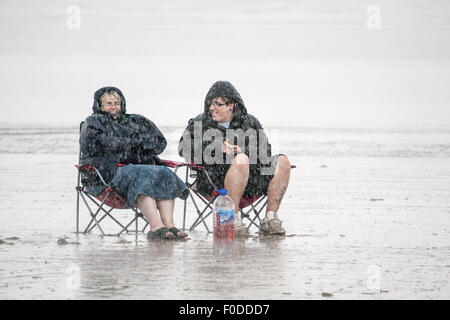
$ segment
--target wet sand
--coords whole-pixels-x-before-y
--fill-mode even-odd
[[[450,211],[450,193],[449,130],[387,130],[312,128],[280,128],[280,151],[285,151],[297,167],[292,173],[291,182],[280,211],[288,237],[274,238],[261,238],[251,229],[252,238],[218,243],[200,227],[189,235],[190,240],[155,243],[146,241],[145,234],[101,237],[97,229],[90,235],[75,235],[76,170],[73,166],[77,161],[77,128],[1,128],[0,139],[0,299],[417,299],[448,299],[450,295]],[[163,158],[179,160],[175,155],[175,142],[181,128],[162,128],[169,141],[169,148],[163,153]],[[176,224],[181,227],[183,202],[176,200]],[[195,213],[190,205],[186,226],[193,222]],[[117,216],[123,222],[131,217],[122,211]],[[115,232],[118,228],[106,223],[104,231]],[[81,227],[87,222],[87,211],[82,210]]]

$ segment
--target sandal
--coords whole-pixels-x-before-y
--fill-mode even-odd
[[[162,227],[154,231],[149,231],[147,235],[147,239],[150,240],[155,240],[172,239],[176,236],[172,235],[174,234],[170,235],[166,234],[172,231],[168,230],[166,227]]]
[[[181,234],[179,235],[180,231],[181,233],[182,231],[175,227],[171,227],[173,228],[168,229],[168,231],[174,234],[176,238],[180,239],[184,238],[188,236],[187,234],[183,232],[185,234]]]

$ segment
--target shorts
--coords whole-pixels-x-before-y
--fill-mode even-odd
[[[271,157],[270,163],[266,165],[262,164],[250,164],[250,170],[247,184],[242,197],[246,197],[262,195],[267,195],[269,183],[273,179],[278,158],[282,154],[278,154]],[[212,185],[205,173],[201,171],[198,172],[198,176],[196,182],[198,191],[204,195],[209,195],[213,191],[215,187],[223,190],[225,177],[231,165],[229,164],[218,164],[214,165],[204,166],[213,184]]]

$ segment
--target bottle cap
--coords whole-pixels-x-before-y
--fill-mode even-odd
[[[227,189],[215,189],[215,191],[219,192],[221,196],[227,195],[228,191],[227,193]]]

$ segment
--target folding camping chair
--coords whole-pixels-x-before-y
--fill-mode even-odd
[[[83,234],[89,233],[97,226],[102,235],[106,235],[100,224],[107,216],[118,225],[122,229],[115,235],[119,236],[124,232],[138,232],[138,219],[144,219],[145,225],[141,232],[144,232],[148,224],[147,220],[145,218],[136,207],[128,207],[126,204],[126,197],[120,194],[112,187],[105,182],[98,169],[92,166],[84,166],[76,165],[78,172],[77,194],[76,217],[76,232],[79,233],[80,207],[80,198],[82,199],[89,212],[91,219],[84,230]],[[87,176],[100,179],[106,189],[99,196],[93,196],[87,192],[85,184],[79,182],[88,180]],[[128,209],[134,211],[134,218],[125,225],[112,215],[112,211],[116,209]],[[130,230],[129,227],[135,222],[135,230]],[[104,214],[99,218],[100,213]],[[90,200],[91,206],[89,204],[88,200]],[[109,209],[105,207],[106,205]]]
[[[195,172],[191,172],[189,176],[196,179],[192,183],[186,182],[192,192],[190,195],[191,200],[196,208],[197,213],[197,217],[189,229],[191,231],[193,230],[202,223],[208,233],[211,233],[205,220],[212,214],[213,210],[212,205],[219,194],[216,187],[209,176],[208,172],[205,170],[203,171],[209,182],[215,189],[208,195],[200,193],[197,188],[197,181],[198,174]],[[253,224],[259,231],[259,225],[261,221],[260,214],[267,204],[267,195],[257,195],[259,196],[247,197],[243,197],[240,202],[239,207],[239,211],[241,216],[241,220],[247,219],[249,222],[247,229],[248,231]],[[191,194],[194,194],[201,203],[195,201],[194,196]],[[200,211],[199,204],[203,203],[204,206]],[[250,207],[246,210],[243,210],[248,207]]]
[[[138,220],[143,218],[145,225],[142,231],[143,233],[148,225],[147,221],[140,211],[134,207],[128,207],[126,204],[127,198],[120,194],[110,185],[106,183],[99,171],[94,166],[86,165],[81,166],[80,163],[82,153],[80,147],[78,164],[74,166],[78,169],[78,174],[76,190],[77,191],[76,214],[76,233],[79,233],[80,211],[80,197],[90,214],[90,220],[82,234],[90,233],[96,227],[99,229],[102,235],[106,235],[100,224],[107,216],[122,229],[115,235],[119,236],[124,232],[138,232]],[[134,215],[133,219],[126,224],[122,224],[118,219],[113,216],[112,211],[117,209],[127,209],[133,211]],[[100,184],[106,188],[100,195],[96,196],[89,194],[86,187],[91,183]],[[129,227],[135,222],[135,229],[130,231]],[[80,133],[83,123],[81,121],[80,126]]]
[[[260,214],[267,205],[267,195],[257,195],[259,196],[247,197],[243,197],[240,202],[239,207],[239,211],[242,222],[246,218],[249,222],[247,229],[248,231],[253,224],[259,231],[259,225],[261,221]],[[189,229],[190,231],[194,230],[202,222],[208,233],[211,233],[205,220],[207,218],[212,214],[213,210],[212,205],[219,194],[219,192],[215,190],[209,195],[201,194],[196,188],[195,181],[189,188],[204,205],[204,209],[200,210],[193,196],[191,194],[191,199],[197,211],[198,216]],[[247,210],[243,209],[247,208]]]
[[[76,164],[78,171],[78,176],[76,189],[77,193],[76,214],[76,232],[79,233],[80,207],[80,197],[90,213],[90,220],[83,232],[84,234],[90,233],[96,226],[104,236],[105,234],[100,224],[107,216],[121,228],[117,235],[119,236],[124,232],[138,232],[138,220],[141,219],[146,223],[140,232],[144,232],[149,223],[142,214],[136,207],[127,207],[126,204],[127,199],[124,195],[120,195],[112,186],[105,182],[98,169],[93,166]],[[186,167],[185,182],[189,189],[189,196],[196,210],[197,216],[194,222],[188,230],[193,231],[198,225],[203,224],[207,232],[211,233],[205,220],[208,216],[212,214],[212,205],[219,193],[215,192],[209,195],[201,194],[196,188],[198,176],[196,172],[203,171],[208,179],[212,186],[216,187],[203,166],[181,162],[177,162],[168,160],[162,160],[163,164],[174,169],[175,174],[180,167]],[[267,204],[267,195],[260,195],[253,197],[242,197],[239,210],[242,220],[246,219],[250,222],[247,228],[248,230],[253,225],[258,229],[261,221],[260,214]],[[112,215],[112,211],[118,209],[126,209],[134,211],[134,218],[126,224],[122,224]],[[89,183],[103,184],[105,190],[98,196],[94,196],[88,193],[86,188]],[[186,226],[187,204],[188,198],[184,199],[183,220],[183,231],[186,231]],[[135,224],[134,230],[129,229],[134,222]],[[81,147],[79,153],[79,164],[81,159]],[[80,126],[80,133],[83,123],[81,121]],[[203,208],[199,207],[203,204]],[[100,218],[100,213],[103,213]]]
[[[195,220],[190,227],[188,231],[192,231],[202,223],[208,233],[211,233],[205,220],[207,218],[212,214],[213,209],[212,204],[219,194],[220,193],[214,190],[209,196],[201,193],[197,190],[198,174],[199,171],[203,171],[209,182],[215,189],[217,188],[212,181],[208,173],[203,166],[185,163],[164,160],[164,165],[175,168],[175,173],[178,168],[185,166],[186,168],[185,182],[190,191],[189,197],[194,205],[197,215]],[[260,195],[249,197],[243,197],[240,202],[239,209],[241,220],[247,219],[250,222],[246,229],[249,230],[251,226],[255,226],[259,231],[259,225],[261,221],[260,214],[267,205],[267,195]],[[184,199],[183,226],[183,230],[186,230],[185,226],[187,210],[187,203],[188,199]],[[295,168],[297,166],[292,165],[291,168]]]

